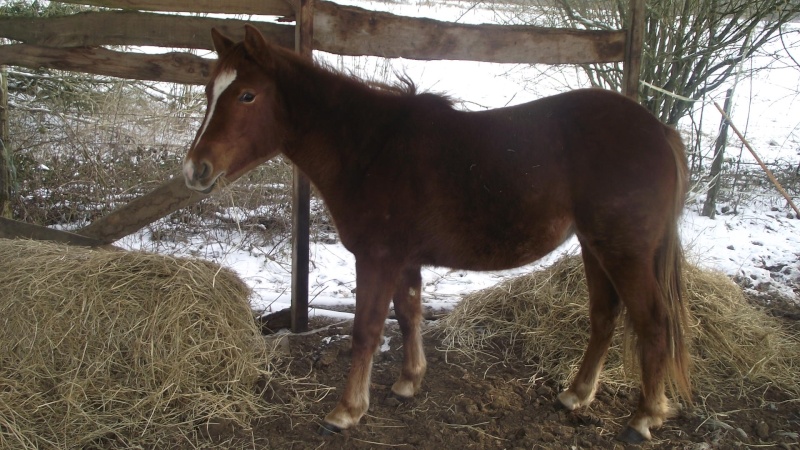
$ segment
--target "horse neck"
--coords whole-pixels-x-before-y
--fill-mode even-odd
[[[276,75],[276,84],[281,95],[285,115],[283,122],[287,135],[287,141],[283,151],[289,159],[304,171],[319,188],[335,174],[339,174],[349,165],[358,165],[374,147],[370,145],[370,140],[383,135],[382,131],[394,120],[402,109],[402,95],[372,89],[359,81],[304,62],[289,60],[289,64]]]

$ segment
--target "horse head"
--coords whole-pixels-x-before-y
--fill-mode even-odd
[[[184,160],[183,171],[187,186],[193,190],[210,193],[221,180],[232,182],[250,170],[279,153],[283,134],[277,117],[280,113],[278,93],[272,76],[276,67],[275,51],[255,28],[246,25],[245,41],[235,43],[212,28],[212,39],[219,58],[206,89],[208,105],[204,120]]]

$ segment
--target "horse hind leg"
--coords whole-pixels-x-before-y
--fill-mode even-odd
[[[626,303],[631,324],[638,340],[638,355],[641,368],[641,390],[637,409],[629,423],[628,428],[618,437],[623,441],[637,443],[651,438],[650,428],[659,428],[671,412],[665,393],[665,382],[670,361],[669,359],[668,314],[659,298],[659,288],[653,280],[643,296]]]
[[[665,394],[665,382],[669,365],[669,313],[660,298],[661,291],[656,278],[652,258],[630,257],[625,259],[626,263],[619,265],[608,265],[622,302],[627,309],[629,323],[625,325],[632,327],[637,339],[638,358],[641,370],[641,390],[637,409],[629,422],[628,427],[618,436],[620,440],[631,443],[640,443],[651,438],[650,429],[660,427],[670,413],[669,403]]]
[[[590,339],[578,372],[572,382],[569,388],[558,395],[558,399],[561,405],[570,411],[580,407],[586,406],[592,402],[597,388],[598,378],[606,357],[615,328],[616,321],[620,311],[620,303],[616,290],[595,256],[584,246],[582,254],[585,270],[589,294],[590,312]]]
[[[420,267],[405,268],[400,278],[393,299],[396,316],[402,333],[403,343],[403,364],[399,378],[392,386],[392,392],[397,396],[403,398],[410,398],[419,391],[427,366],[422,343],[421,328],[422,313],[421,306],[421,278]]]

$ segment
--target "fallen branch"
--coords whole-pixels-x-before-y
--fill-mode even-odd
[[[41,240],[64,243],[87,247],[97,247],[106,246],[106,242],[77,234],[50,228],[21,222],[5,218],[0,217],[0,238],[11,239],[26,239]]]

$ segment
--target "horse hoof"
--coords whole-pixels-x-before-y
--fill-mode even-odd
[[[400,402],[401,403],[405,403],[411,401],[414,397],[410,396],[406,396],[398,394],[392,391],[391,390],[387,397],[387,399],[394,399]]]
[[[628,426],[617,436],[617,440],[630,444],[641,444],[647,440],[644,436],[633,428]]]
[[[330,436],[336,434],[341,433],[342,429],[335,425],[325,422],[323,422],[320,426],[318,430],[318,434],[322,436]]]

